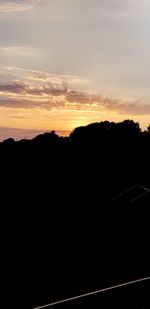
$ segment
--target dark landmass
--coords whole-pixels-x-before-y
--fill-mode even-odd
[[[129,120],[119,123],[104,122],[91,124],[85,127],[76,128],[68,137],[59,137],[54,131],[39,135],[31,140],[21,140],[16,142],[11,138],[0,143],[1,178],[0,182],[1,198],[1,249],[2,255],[1,270],[2,286],[1,290],[5,300],[5,308],[13,307],[17,308],[31,308],[49,303],[53,301],[124,282],[150,276],[150,197],[149,193],[150,185],[150,130],[143,132],[139,129],[139,124]],[[71,307],[80,305],[92,308],[146,308],[150,308],[150,284],[148,280],[145,284],[106,294],[90,300],[70,305]]]

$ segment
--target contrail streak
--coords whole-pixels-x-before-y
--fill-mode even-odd
[[[32,308],[35,309],[42,309],[47,308],[52,306],[57,305],[68,302],[79,299],[87,297],[93,295],[97,294],[111,290],[126,286],[131,285],[136,283],[141,282],[148,280],[150,280],[150,277],[146,277],[141,279],[140,279],[124,283],[116,285],[106,288],[102,289],[87,293],[83,294],[73,297],[58,301],[50,303],[50,304],[45,305],[38,307]]]

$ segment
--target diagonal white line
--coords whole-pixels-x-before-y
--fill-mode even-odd
[[[50,303],[50,304],[45,305],[38,307],[32,308],[35,309],[42,309],[47,308],[52,306],[57,305],[68,302],[79,299],[87,297],[92,295],[97,294],[111,290],[126,286],[140,282],[147,281],[145,280],[150,280],[150,277],[146,277],[144,278],[120,284],[106,288],[102,289],[87,293],[83,294],[73,297],[58,301]]]

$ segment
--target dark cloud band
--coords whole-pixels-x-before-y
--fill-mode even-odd
[[[28,109],[30,108],[50,110],[54,109],[58,110],[79,111],[111,112],[115,112],[124,115],[145,115],[150,114],[150,105],[135,101],[126,101],[104,96],[99,94],[95,94],[85,91],[78,90],[80,85],[84,81],[76,76],[58,75],[43,72],[35,71],[14,67],[1,67],[0,78],[1,79],[0,88],[0,107],[7,107],[15,109]]]

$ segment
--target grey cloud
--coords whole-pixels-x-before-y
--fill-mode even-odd
[[[133,115],[145,115],[150,114],[150,105],[148,104],[144,104],[140,102],[140,104],[138,101],[130,102],[125,102],[118,100],[118,101],[114,99],[107,98],[102,101],[103,102],[103,106],[107,109],[105,110],[115,111],[119,114],[126,115],[126,114]]]
[[[79,90],[84,80],[83,80],[77,76],[52,74],[33,70],[24,69],[16,67],[10,67],[0,66],[0,77],[1,81],[0,86],[0,106],[14,108],[23,108],[27,109],[32,108],[37,108],[48,110],[55,109],[59,110],[63,109],[68,110],[76,110],[99,111],[114,111],[119,114],[142,115],[150,114],[150,105],[146,103],[134,100],[134,101],[127,100],[125,101],[116,99],[110,96],[104,96],[100,94],[91,94],[87,91]]]
[[[105,97],[101,95],[95,95],[84,92],[76,91],[68,89],[63,88],[57,88],[52,85],[48,88],[49,87],[31,87],[25,84],[5,84],[0,86],[1,95],[0,100],[0,106],[14,108],[40,108],[48,110],[55,109],[81,110],[104,111],[115,111],[119,114],[142,115],[150,114],[150,105],[146,104],[139,103],[138,101],[130,102],[126,101],[126,102],[109,97]],[[12,99],[12,94],[14,95]]]
[[[6,92],[10,93],[8,92],[15,93],[20,93],[24,92],[25,88],[25,86],[20,84],[0,84],[0,92]]]

